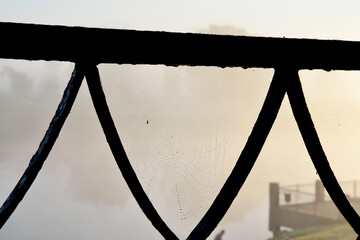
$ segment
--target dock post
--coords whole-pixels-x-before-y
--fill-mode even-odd
[[[270,214],[269,221],[269,230],[273,232],[274,236],[276,233],[276,232],[280,231],[279,216],[280,218],[279,209],[279,184],[277,183],[270,183],[270,189],[269,187],[270,193],[270,207],[269,216]]]
[[[324,192],[324,187],[321,181],[320,180],[316,180],[315,187],[315,200],[316,204],[318,202],[323,202],[325,197]]]

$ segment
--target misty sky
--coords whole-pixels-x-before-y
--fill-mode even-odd
[[[185,238],[200,218],[213,199],[235,163],[245,143],[259,112],[272,78],[273,69],[255,69],[199,67],[183,67],[112,65],[100,64],[99,70],[112,114],[128,155],[144,188],[160,214],[181,239]],[[134,201],[114,161],[92,106],[86,83],[84,81],[74,106],[48,159],[29,192],[0,232],[0,239],[161,239]],[[0,1],[0,21],[132,29],[284,37],[360,40],[359,1],[267,1],[263,0],[243,1],[130,1]],[[54,113],[74,66],[74,63],[5,60],[0,58],[0,203],[4,201],[20,177],[38,146]],[[243,188],[215,233],[225,228],[224,239],[246,239],[263,240],[271,235],[267,230],[268,218],[268,182],[278,182],[282,184],[313,183],[317,177],[291,113],[287,98],[285,98],[277,119],[254,168]],[[306,99],[323,146],[336,175],[340,181],[358,179],[360,151],[360,95],[359,72],[300,71]]]

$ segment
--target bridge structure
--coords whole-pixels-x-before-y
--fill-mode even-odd
[[[293,229],[311,226],[319,224],[326,224],[333,223],[345,220],[330,197],[320,180],[318,180],[313,184],[307,184],[287,186],[280,186],[279,183],[270,183],[269,188],[269,197],[270,201],[269,214],[269,230],[275,234],[280,231],[281,227],[285,227]],[[339,183],[351,204],[356,210],[360,210],[360,181],[348,181]]]
[[[15,23],[0,23],[0,58],[9,59],[56,61],[74,62],[74,70],[55,113],[43,138],[20,179],[0,209],[0,228],[5,224],[27,193],[47,158],[69,114],[83,80],[86,79],[91,98],[106,139],[119,169],[133,196],[146,217],[165,239],[174,240],[178,238],[162,219],[142,187],[136,174],[129,161],[111,115],[101,83],[97,64],[145,64],[149,65],[160,64],[168,66],[202,66],[256,68],[273,68],[274,74],[268,92],[251,133],[233,169],[213,202],[203,217],[189,234],[187,239],[205,240],[213,231],[225,215],[244,184],[258,157],[276,118],[285,96],[287,95],[298,127],[315,168],[324,186],[337,208],[356,233],[360,235],[360,218],[336,179],[325,154],[307,106],[298,72],[303,69],[342,70],[360,70],[360,61],[356,61],[360,53],[360,42],[332,40],[297,39],[184,33],[159,32],[130,30],[56,26]]]

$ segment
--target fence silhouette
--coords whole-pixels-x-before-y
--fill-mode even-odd
[[[87,28],[11,23],[0,23],[0,32],[2,32],[0,58],[9,59],[60,61],[75,62],[75,68],[57,110],[43,139],[21,178],[0,209],[0,227],[2,227],[25,195],[36,177],[48,155],[69,113],[84,76],[87,82],[93,103],[108,143],[120,170],[135,199],[146,216],[165,239],[179,239],[161,218],[145,193],[126,155],[117,132],[102,89],[97,65],[101,63],[132,64],[161,64],[169,66],[204,66],[258,68],[274,68],[275,72],[264,103],[246,144],[234,168],[212,204],[204,216],[189,235],[187,239],[206,239],[219,223],[229,208],[244,183],[256,160],[275,120],[285,94],[288,96],[292,110],[307,149],[321,180],[336,206],[358,235],[360,232],[360,219],[339,185],[330,167],[318,137],[304,98],[298,71],[304,69],[343,70],[360,70],[360,61],[354,61],[360,52],[360,42],[325,40],[273,38],[160,32]]]

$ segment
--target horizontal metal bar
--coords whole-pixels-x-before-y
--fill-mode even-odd
[[[105,63],[130,64],[161,64],[173,66],[183,65],[194,66],[217,66],[222,67],[265,68],[290,67],[298,69],[351,70],[360,70],[360,62],[355,60],[360,54],[360,42],[332,40],[297,39],[259,37],[181,33],[107,29],[76,27],[57,26],[11,23],[0,23],[1,38],[0,43],[0,58],[35,60],[48,60],[77,62],[86,61],[94,64]]]
[[[294,193],[298,194],[305,195],[315,196],[317,194],[303,191],[292,190],[288,189],[280,189],[280,192],[287,193]]]
[[[313,186],[315,190],[315,183],[304,183],[306,184],[302,184],[288,185],[280,186],[280,190],[281,189],[287,188],[285,189],[295,188],[310,187],[312,187]]]

